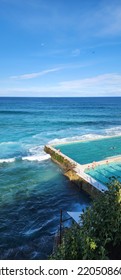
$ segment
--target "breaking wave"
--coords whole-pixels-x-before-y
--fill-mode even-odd
[[[102,135],[92,134],[86,134],[88,135],[84,135],[78,136],[70,137],[59,139],[57,138],[52,140],[48,142],[48,144],[53,145],[66,143],[71,142],[82,141],[80,140],[84,141],[82,140],[88,140],[100,138],[104,137]]]
[[[13,158],[8,158],[6,159],[0,159],[0,163],[11,163],[15,161],[17,159]]]
[[[47,160],[50,158],[50,155],[46,154],[44,155],[31,155],[23,157],[19,158],[21,157],[17,158],[14,158],[0,159],[0,163],[10,163],[14,162],[18,160],[22,160],[35,161],[39,161],[39,162]]]
[[[61,138],[62,139],[56,138],[48,142],[48,144],[53,145],[62,144],[70,142],[79,141],[98,139],[109,136],[109,137],[114,136],[121,136],[121,126],[116,126],[118,127],[114,127],[106,129],[105,129],[99,134],[94,133],[90,133],[82,135],[69,137]]]
[[[46,154],[48,155],[44,154],[46,155],[33,155],[22,157],[22,160],[35,161],[40,161],[38,162],[42,161],[47,160],[50,158],[50,155]]]
[[[10,145],[14,145],[18,144],[18,142],[10,141],[6,142],[0,142],[0,146],[4,145],[9,146]]]
[[[120,136],[121,134],[121,126],[117,126],[115,127],[110,128],[106,129],[105,130],[105,134],[106,132],[107,136]]]

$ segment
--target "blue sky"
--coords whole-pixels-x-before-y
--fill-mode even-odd
[[[15,0],[0,0],[0,92],[0,96],[65,96],[121,96],[121,1],[95,0]]]

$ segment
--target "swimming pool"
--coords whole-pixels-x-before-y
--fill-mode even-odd
[[[99,139],[86,141],[76,142],[58,145],[54,146],[57,150],[58,149],[64,154],[71,158],[77,162],[81,164],[85,164],[90,163],[94,161],[100,161],[105,159],[109,157],[121,155],[121,136],[117,136],[119,137],[111,137],[107,138],[107,137]]]
[[[121,162],[114,162],[110,163],[101,165],[95,167],[94,169],[90,168],[85,169],[85,173],[88,174],[96,180],[102,183],[107,184],[111,182],[111,181],[116,179],[117,180],[120,182],[121,182]]]

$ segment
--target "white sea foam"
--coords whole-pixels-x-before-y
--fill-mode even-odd
[[[116,126],[118,127],[114,127],[106,129],[102,132],[101,130],[101,134],[90,133],[82,135],[75,136],[63,138],[56,138],[48,142],[48,144],[53,145],[57,145],[77,141],[91,140],[96,139],[100,139],[106,136],[106,137],[109,136],[109,137],[112,136],[121,136],[121,126]]]
[[[60,139],[56,139],[58,138],[52,140],[47,143],[51,145],[56,145],[70,142],[87,140],[102,138],[103,136],[104,135],[92,134],[85,134],[87,135],[83,135],[70,137]]]
[[[1,146],[4,145],[8,145],[6,146],[11,145],[15,145],[19,143],[17,142],[9,141],[7,142],[1,142],[0,144]]]
[[[0,163],[5,163],[3,162],[10,163],[15,161],[15,158],[8,158],[6,159],[0,159]]]
[[[116,126],[118,127],[114,127],[106,129],[105,130],[105,134],[108,136],[120,136],[121,134],[121,126]]]
[[[35,161],[44,161],[49,159],[50,157],[50,155],[46,154],[44,155],[31,155],[23,157],[22,156],[22,160]]]
[[[28,156],[22,157],[22,160],[35,161],[42,161],[46,160],[50,158],[50,155],[46,154],[44,151],[44,146],[40,145],[42,146],[34,146],[30,148],[29,147],[29,152],[30,154]]]
[[[37,155],[31,155],[20,158],[21,157],[17,158],[14,158],[0,159],[0,163],[11,163],[18,160],[19,159],[20,160],[35,161],[39,161],[39,162],[47,160],[50,158],[50,155],[46,154],[42,155],[41,154]]]
[[[42,146],[34,146],[30,148],[29,147],[29,151],[31,154],[35,154],[42,153],[44,154],[44,150],[43,152],[44,146],[40,145]]]

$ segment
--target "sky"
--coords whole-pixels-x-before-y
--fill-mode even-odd
[[[8,96],[47,97],[51,96],[56,97],[65,97],[111,96],[121,96],[121,0],[42,0],[0,0],[0,96]]]

